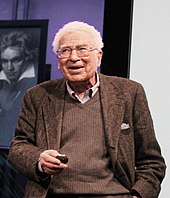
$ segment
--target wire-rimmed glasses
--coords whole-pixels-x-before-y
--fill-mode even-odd
[[[71,54],[73,50],[76,50],[77,56],[80,57],[88,57],[92,51],[97,50],[97,48],[83,47],[85,46],[81,47],[83,46],[77,46],[76,48],[66,47],[64,47],[58,50],[57,52],[57,56],[60,58],[66,58],[70,57]]]

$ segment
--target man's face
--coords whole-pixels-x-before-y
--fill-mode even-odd
[[[82,31],[80,31],[76,32],[70,33],[62,37],[60,41],[60,49],[62,49],[66,47],[73,49],[80,47],[85,47],[89,49],[94,49],[96,50],[90,51],[89,56],[85,57],[81,57],[77,54],[76,50],[72,50],[70,56],[66,58],[58,58],[58,65],[63,74],[64,78],[72,82],[89,81],[93,84],[95,84],[95,73],[97,69],[97,68],[100,64],[102,56],[102,52],[96,49],[95,49],[93,38],[89,35],[89,33]]]
[[[23,53],[21,49],[17,48],[7,47],[1,54],[1,60],[2,68],[7,78],[11,81],[16,81],[18,80],[20,76],[23,72],[25,68],[24,63],[24,57]]]

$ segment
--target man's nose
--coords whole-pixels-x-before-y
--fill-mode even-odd
[[[71,51],[69,59],[73,61],[76,61],[80,59],[80,57],[79,57],[76,49],[72,49],[72,51]]]
[[[8,71],[9,70],[13,70],[14,68],[13,63],[10,61],[8,61],[7,66]]]

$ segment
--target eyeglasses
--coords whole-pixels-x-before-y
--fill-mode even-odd
[[[92,51],[97,50],[96,48],[91,48],[79,46],[75,48],[66,47],[62,48],[57,51],[57,56],[60,58],[68,58],[71,54],[73,50],[76,50],[77,56],[80,57],[88,57]]]

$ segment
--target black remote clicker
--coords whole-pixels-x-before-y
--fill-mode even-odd
[[[59,154],[55,157],[58,159],[63,163],[66,164],[68,161],[68,157],[64,154]]]

